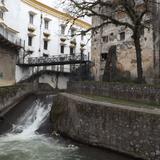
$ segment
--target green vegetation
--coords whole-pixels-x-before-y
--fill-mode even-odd
[[[82,97],[90,99],[95,101],[106,102],[107,102],[111,103],[116,104],[127,106],[142,108],[150,108],[148,109],[160,108],[160,106],[158,104],[154,103],[145,102],[131,101],[123,99],[117,99],[109,97],[98,96],[88,95],[79,95]]]
[[[101,81],[103,82],[95,81],[79,81],[85,84],[90,83],[88,84],[93,83],[94,84],[98,84],[103,83],[101,84],[105,83],[103,84],[119,85],[124,85],[128,86],[126,85],[133,86],[137,87],[135,86],[140,87],[150,87],[158,89],[160,88],[160,84],[149,84],[145,83],[141,84],[137,83],[134,81],[125,81],[121,82],[123,81],[120,82],[116,81],[118,82],[114,81],[116,82],[111,82]]]

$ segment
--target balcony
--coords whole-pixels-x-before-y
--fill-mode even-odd
[[[61,35],[60,38],[61,42],[65,42],[67,39],[68,38],[64,35]]]
[[[29,32],[33,32],[37,29],[36,28],[33,24],[29,24],[28,26],[28,30]]]
[[[14,30],[6,26],[5,27],[1,26],[0,27],[0,43],[5,46],[18,49],[23,48],[24,48],[25,42],[26,41],[24,41],[17,36],[17,33],[19,33]]]
[[[5,5],[3,1],[0,1],[0,10],[4,12],[7,12],[8,10]]]
[[[49,37],[51,34],[49,30],[47,29],[45,29],[43,33],[45,37]]]
[[[70,44],[71,47],[76,47],[77,44],[76,39],[72,38],[74,39],[71,39]]]
[[[81,48],[85,47],[86,45],[86,44],[81,42],[80,44]]]
[[[27,49],[28,52],[34,52],[34,48],[32,46],[28,46]]]

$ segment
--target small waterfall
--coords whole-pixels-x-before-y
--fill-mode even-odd
[[[20,118],[15,125],[14,123],[12,129],[6,136],[7,137],[12,140],[15,139],[27,139],[35,136],[36,134],[37,136],[37,132],[36,132],[43,123],[45,122],[49,115],[51,108],[51,103],[49,103],[47,96],[45,100],[37,99],[32,105],[28,111],[23,115]]]
[[[51,107],[51,106],[49,103],[46,107],[46,104],[43,103],[39,100],[37,100],[34,106],[31,107],[30,110],[28,110],[26,114],[22,117],[20,119],[16,126],[13,127],[12,132],[13,133],[22,132],[19,134],[27,136],[35,134],[37,129],[39,129],[40,125],[45,121],[48,116],[47,115],[49,114]]]

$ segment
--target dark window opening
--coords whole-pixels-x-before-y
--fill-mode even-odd
[[[109,40],[108,36],[104,36],[106,37],[102,37],[103,41],[103,42],[107,43]]]
[[[43,52],[43,57],[49,57],[49,55],[44,53]]]
[[[66,26],[65,25],[61,25],[61,34],[64,35],[65,33]]]
[[[75,49],[72,47],[70,47],[70,55],[74,55],[75,53],[74,54]]]
[[[63,53],[64,53],[64,45],[61,45],[60,48],[60,52]]]
[[[48,20],[44,20],[45,29],[48,29],[49,27],[49,21]]]
[[[71,28],[71,37],[74,37],[75,35],[76,29],[75,28]]]
[[[107,58],[107,53],[102,53],[101,56],[101,60],[106,60]]]
[[[0,17],[3,21],[4,17],[4,13],[2,12],[0,12]]]
[[[121,32],[120,35],[120,40],[125,40],[125,32]]]
[[[33,37],[29,36],[28,37],[28,46],[32,46]]]
[[[30,24],[33,24],[34,22],[34,15],[32,14],[29,15],[29,20]]]
[[[47,50],[48,48],[48,41],[44,40],[44,49]]]

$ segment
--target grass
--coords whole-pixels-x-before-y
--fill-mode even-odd
[[[79,96],[90,99],[96,101],[104,102],[108,102],[110,103],[122,105],[127,106],[142,108],[150,108],[148,109],[160,108],[160,105],[156,104],[157,103],[142,102],[132,101],[121,99],[117,99],[109,97],[96,96],[90,95],[79,95]]]

